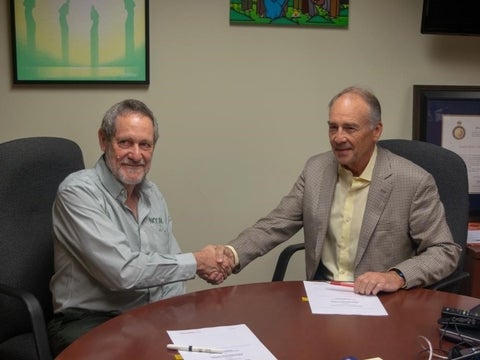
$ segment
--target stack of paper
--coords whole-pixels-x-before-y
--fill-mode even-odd
[[[246,360],[250,359],[277,360],[244,323],[238,325],[213,327],[183,330],[167,331],[174,344],[186,346],[194,346],[198,348],[212,348],[221,350],[223,353],[212,353],[183,351],[179,351],[184,360],[226,359]]]
[[[468,232],[467,243],[472,244],[480,244],[480,222],[470,222],[468,226]]]
[[[359,315],[384,316],[388,315],[385,309],[377,296],[370,296],[355,294],[352,286],[338,285],[333,285],[327,282],[317,282],[305,281],[304,284],[308,299],[313,314],[328,314]]]

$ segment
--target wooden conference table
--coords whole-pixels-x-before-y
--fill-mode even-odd
[[[424,289],[401,290],[391,294],[381,294],[379,297],[389,316],[313,315],[307,302],[303,299],[306,295],[303,283],[299,281],[287,281],[212,288],[164,300],[135,309],[110,320],[78,339],[58,356],[56,360],[95,359],[175,359],[176,352],[165,348],[171,341],[166,331],[227,325],[245,324],[278,360],[293,360],[314,359],[339,360],[354,355],[358,360],[377,357],[387,360],[427,359],[418,356],[422,348],[421,335],[429,339],[436,348],[441,343],[437,322],[443,306],[468,309],[480,304],[480,299],[459,295]],[[443,340],[441,345],[447,350],[453,345]]]

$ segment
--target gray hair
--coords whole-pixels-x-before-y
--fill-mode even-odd
[[[127,99],[113,105],[110,109],[107,110],[103,118],[101,125],[101,130],[104,134],[107,140],[112,140],[115,135],[116,131],[116,121],[119,116],[125,115],[131,113],[139,113],[151,119],[153,125],[154,131],[154,145],[157,141],[159,136],[158,124],[156,119],[152,111],[142,102],[138,100],[132,99]]]
[[[352,94],[360,96],[367,104],[370,110],[370,117],[369,119],[372,129],[381,122],[381,106],[379,101],[377,97],[370,91],[366,89],[359,87],[355,86],[351,86],[346,88],[333,97],[330,101],[328,105],[329,111],[334,103],[342,96],[346,94]]]

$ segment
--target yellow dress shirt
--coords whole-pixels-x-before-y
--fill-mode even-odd
[[[335,190],[326,240],[322,252],[322,262],[324,266],[328,271],[326,277],[332,280],[345,281],[354,281],[354,264],[357,251],[359,236],[360,232],[374,166],[376,161],[377,149],[375,148],[371,158],[365,169],[359,177],[354,177],[350,171],[340,166],[338,172],[338,178]]]

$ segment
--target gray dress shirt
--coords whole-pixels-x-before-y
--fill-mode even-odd
[[[183,281],[194,277],[196,273],[196,262],[192,253],[182,254],[178,244],[172,232],[172,224],[164,197],[153,183],[145,179],[139,186],[138,221],[125,204],[126,192],[121,183],[117,181],[106,165],[102,156],[93,169],[82,170],[67,177],[60,186],[53,208],[54,244],[55,272],[51,280],[50,286],[53,296],[54,311],[58,312],[71,307],[103,311],[124,311],[147,303],[185,293],[185,285]]]

